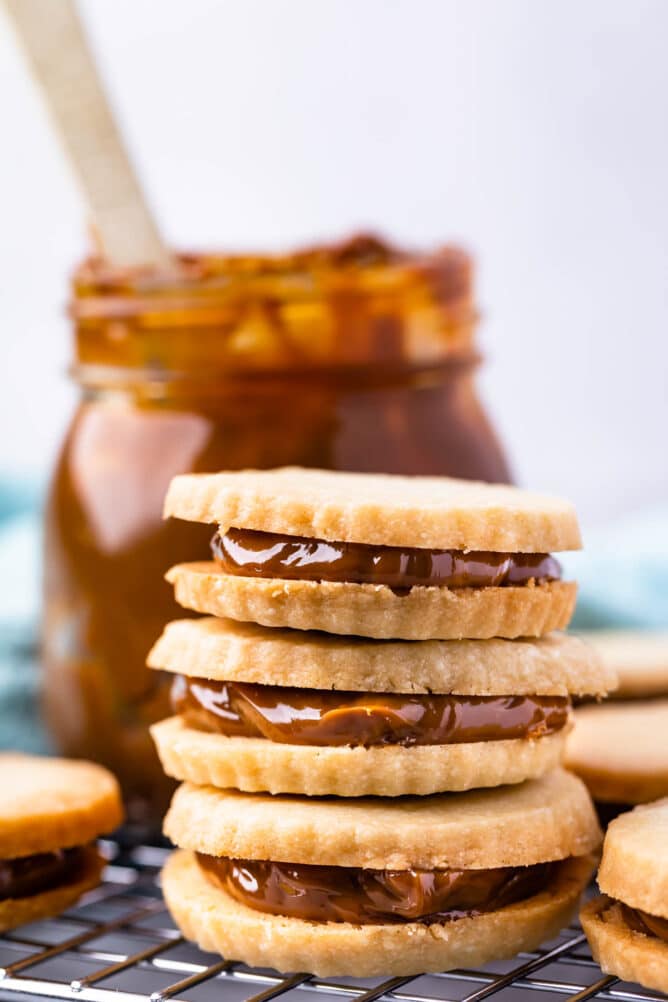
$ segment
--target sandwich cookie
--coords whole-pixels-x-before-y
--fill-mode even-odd
[[[616,701],[600,706],[581,706],[574,712],[575,725],[566,742],[566,766],[582,778],[595,800],[616,805],[641,804],[668,795],[668,698],[650,700]]]
[[[593,868],[591,853],[600,844],[600,832],[588,793],[577,778],[558,770],[541,779],[496,790],[394,800],[346,800],[264,796],[185,785],[178,789],[165,820],[165,833],[182,849],[171,856],[163,872],[163,890],[169,910],[185,936],[207,951],[217,951],[229,959],[284,971],[305,970],[321,976],[405,975],[473,966],[535,948],[569,922]]]
[[[86,762],[36,757],[12,753],[0,753],[0,784],[4,790],[0,812],[0,930],[7,930],[28,922],[58,914],[71,905],[87,890],[97,885],[105,862],[94,844],[96,837],[117,827],[123,819],[119,790],[114,777],[102,767]]]
[[[664,992],[668,992],[668,798],[655,803],[638,807],[614,820],[608,828],[598,880],[603,895],[588,903],[581,912],[581,920],[595,959],[606,973]]]
[[[568,625],[575,602],[576,584],[561,580],[561,569],[551,552],[581,548],[581,542],[575,510],[568,502],[508,487],[442,478],[387,476],[286,468],[277,470],[178,476],[170,483],[164,515],[219,525],[212,541],[212,561],[177,565],[167,575],[182,606],[218,616],[265,625],[379,638],[440,639],[539,636]]]
[[[578,634],[597,650],[601,657],[618,675],[619,685],[613,696],[618,699],[630,699],[668,696],[668,633],[650,630],[590,630]]]
[[[382,641],[279,629],[212,618],[179,620],[169,624],[149,655],[149,666],[174,673],[172,704],[176,715],[153,726],[152,734],[167,775],[198,784],[249,791],[346,796],[425,794],[515,783],[542,775],[559,764],[570,723],[570,695],[602,695],[615,684],[614,675],[580,639],[560,634],[533,640]]]

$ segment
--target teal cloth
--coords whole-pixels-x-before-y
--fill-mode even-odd
[[[14,748],[35,752],[49,752],[49,741],[39,718],[39,621],[41,581],[41,490],[35,485],[0,479],[0,580],[2,587],[0,606],[0,748]],[[668,508],[659,507],[629,515],[612,526],[586,533],[584,553],[561,555],[566,575],[579,581],[579,599],[573,626],[577,628],[620,626],[668,627]]]
[[[41,546],[40,491],[36,485],[0,480],[0,582],[2,588],[0,602],[0,748],[11,748],[37,753],[48,753],[50,744],[41,721],[39,709],[39,659],[38,636],[40,589],[40,552]]]
[[[585,548],[581,553],[562,555],[561,559],[568,576],[579,582],[579,597],[572,628],[635,627],[668,628],[668,507],[656,506],[628,515],[606,527],[585,533]]]

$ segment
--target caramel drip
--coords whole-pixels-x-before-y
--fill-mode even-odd
[[[172,689],[172,708],[195,727],[231,736],[260,737],[283,743],[326,746],[437,745],[539,737],[561,730],[568,720],[570,701],[565,697],[425,695],[327,691],[209,680],[176,676]]]
[[[560,579],[561,567],[555,558],[547,554],[501,553],[393,547],[321,540],[230,527],[224,534],[216,533],[210,543],[214,559],[227,574],[301,580],[379,584],[398,589],[435,586],[452,588],[522,586],[532,581],[540,583]]]
[[[0,900],[29,897],[36,895],[73,881],[77,878],[83,867],[85,851],[83,847],[76,847],[17,858],[0,860]]]
[[[623,916],[628,925],[635,931],[657,938],[668,943],[668,918],[663,918],[652,915],[639,909],[635,909],[622,903],[622,910]]]
[[[267,861],[220,858],[197,853],[199,865],[209,881],[249,907],[267,913],[312,921],[347,922],[358,924],[397,922],[443,922],[495,910],[538,893],[546,887],[553,870],[553,864],[474,870],[373,870]]]

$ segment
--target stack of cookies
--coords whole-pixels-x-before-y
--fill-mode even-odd
[[[575,584],[563,581],[552,552],[580,547],[577,519],[570,504],[511,488],[432,478],[410,478],[288,469],[176,477],[166,500],[166,515],[214,524],[213,561],[176,566],[168,573],[180,604],[208,616],[170,623],[150,654],[150,666],[173,673],[173,717],[154,726],[153,735],[166,773],[182,781],[165,821],[165,833],[180,847],[167,864],[162,882],[167,903],[182,931],[202,947],[251,964],[330,975],[399,975],[466,967],[534,948],[568,922],[590,875],[600,833],[590,798],[582,782],[558,767],[570,721],[570,697],[603,695],[615,678],[581,640],[551,632],[567,627],[575,600]]]

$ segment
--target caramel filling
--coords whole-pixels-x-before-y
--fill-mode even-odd
[[[45,853],[41,853],[19,858],[0,860],[0,900],[30,897],[75,881],[83,870],[85,855],[85,847],[76,847]]]
[[[334,542],[230,527],[224,534],[216,532],[211,543],[214,559],[225,573],[245,576],[322,581],[380,584],[399,589],[435,586],[453,588],[525,585],[532,581],[540,584],[561,578],[561,567],[555,558],[547,554],[506,553],[424,549],[382,546],[343,542]]]
[[[171,698],[174,711],[183,715],[187,723],[197,728],[230,736],[260,737],[280,743],[326,746],[437,745],[539,737],[561,730],[568,720],[570,701],[565,697],[421,695],[312,690],[235,682],[221,682],[178,675],[174,679]]]
[[[660,939],[668,944],[668,919],[655,916],[638,909],[632,908],[620,902],[622,910],[623,917],[626,922],[633,930]]]
[[[442,922],[492,911],[537,894],[547,886],[555,864],[475,870],[380,870],[222,858],[197,853],[198,862],[208,881],[248,907],[267,913],[312,921],[364,924],[395,922]]]

